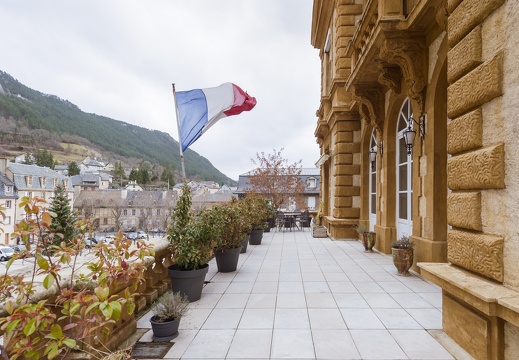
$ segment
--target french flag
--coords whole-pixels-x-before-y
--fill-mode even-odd
[[[244,111],[250,111],[256,104],[256,99],[250,96],[235,84],[229,83],[225,83],[217,87],[177,92],[176,99],[179,116],[180,140],[182,147],[182,151],[184,151],[221,118],[239,114]]]

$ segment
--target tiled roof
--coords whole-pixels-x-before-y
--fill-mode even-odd
[[[15,185],[13,181],[12,181],[3,174],[0,174],[0,198],[5,199],[9,199],[14,198],[12,199],[18,198],[18,196],[15,190]],[[8,195],[7,196],[4,189],[8,186],[12,187],[12,192]]]
[[[299,175],[306,176],[319,176],[320,174],[320,169],[318,168],[302,168],[301,170],[301,174]],[[250,176],[254,174],[255,169],[254,169],[240,175],[241,176]]]
[[[63,184],[63,181],[70,178],[47,167],[42,167],[35,165],[29,165],[11,162],[7,164],[8,169],[13,173],[14,181],[18,189],[30,189],[54,190],[53,179],[57,179],[59,184]],[[32,176],[32,187],[28,186],[26,182],[26,176]],[[68,181],[67,190],[71,191],[73,189],[70,181]],[[42,188],[40,179],[45,177],[45,186]]]
[[[301,180],[305,186],[305,194],[309,195],[318,194],[320,193],[320,170],[317,168],[307,168],[301,170],[301,175],[298,176]],[[239,176],[238,185],[237,189],[233,192],[236,194],[244,194],[246,189],[251,188],[250,182],[250,178],[253,174],[254,170],[253,170]],[[315,188],[307,188],[307,180],[310,178],[316,178],[316,184]]]
[[[82,191],[77,197],[74,203],[74,207],[82,207],[91,204],[99,208],[111,208],[116,206],[123,207],[133,207],[137,208],[142,207],[170,207],[174,206],[175,200],[175,196],[173,191],[152,190],[134,191],[127,191],[126,199],[122,197],[122,190],[93,190],[91,191]]]

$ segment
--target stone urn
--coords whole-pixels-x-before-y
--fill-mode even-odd
[[[403,248],[405,249],[397,248],[392,248],[392,255],[394,264],[397,270],[397,275],[402,276],[410,276],[409,270],[413,264],[414,254],[414,250],[411,246],[411,248]]]

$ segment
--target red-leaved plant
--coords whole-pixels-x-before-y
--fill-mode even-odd
[[[135,308],[133,299],[137,284],[143,280],[143,258],[154,254],[152,247],[140,241],[134,242],[126,239],[120,231],[112,244],[102,243],[92,249],[93,258],[84,263],[82,254],[85,250],[85,237],[91,229],[90,220],[77,220],[74,224],[75,234],[70,241],[55,241],[57,237],[63,239],[62,235],[51,231],[52,220],[56,215],[47,211],[48,205],[43,199],[23,197],[19,204],[26,214],[25,219],[16,225],[13,237],[19,237],[26,245],[26,249],[18,253],[6,263],[4,274],[0,276],[0,301],[4,315],[0,320],[0,328],[4,334],[4,348],[1,355],[6,359],[48,359],[63,358],[75,349],[99,354],[99,346],[116,322],[124,315],[123,310],[132,315]],[[31,266],[30,274],[11,274],[9,270],[15,260],[21,258]],[[35,250],[30,247],[31,240],[36,246]]]

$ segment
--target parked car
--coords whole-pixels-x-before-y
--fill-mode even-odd
[[[133,240],[134,241],[138,238],[138,234],[136,232],[132,232],[128,234],[127,237],[129,240]]]
[[[4,247],[0,247],[0,261],[4,261],[8,260],[14,255],[15,251],[13,248],[6,246],[2,246]]]
[[[95,239],[97,242],[98,243],[103,243],[107,241],[107,238],[104,236],[96,236]]]
[[[87,238],[84,240],[86,244],[86,248],[89,249],[97,244],[99,242],[94,238]]]
[[[148,236],[146,232],[144,231],[138,231],[137,234],[137,238],[140,239],[147,239]]]
[[[28,251],[25,245],[10,245],[10,247],[15,251],[13,252],[18,253],[23,252],[23,254],[19,257],[22,258],[31,257],[34,255],[32,249]]]

